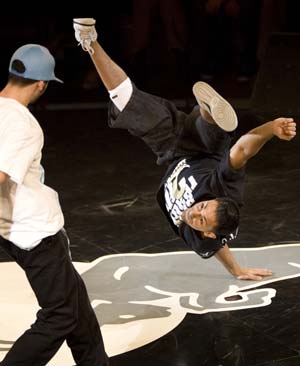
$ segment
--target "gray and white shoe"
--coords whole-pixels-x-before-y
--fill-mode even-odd
[[[88,52],[91,54],[95,53],[94,52],[93,48],[91,47],[91,43],[96,41],[97,39],[97,33],[95,27],[96,20],[92,18],[74,18],[73,21],[73,25],[75,32],[75,37],[83,49],[83,50]]]
[[[204,82],[200,81],[193,85],[193,93],[200,107],[204,109],[210,114],[217,125],[224,130],[228,132],[234,131],[238,125],[238,121],[237,116],[233,108],[228,101],[227,101],[220,95],[208,84]]]

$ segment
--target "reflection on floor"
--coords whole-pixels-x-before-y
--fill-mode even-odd
[[[155,203],[155,193],[164,169],[155,165],[155,160],[147,147],[124,131],[112,130],[107,127],[105,110],[46,111],[36,109],[36,113],[45,131],[45,145],[43,162],[46,172],[46,182],[60,193],[61,204],[65,214],[66,228],[70,236],[74,261],[89,263],[104,255],[132,253],[143,254],[178,252],[187,250],[183,242],[175,237]],[[139,348],[112,357],[112,365],[126,365],[215,366],[219,365],[282,366],[294,366],[300,364],[300,293],[299,289],[300,279],[296,277],[263,286],[277,290],[269,306],[234,311],[212,312],[204,314],[188,313],[178,325],[161,337]],[[259,156],[249,162],[245,199],[240,233],[232,247],[247,248],[284,244],[286,251],[290,250],[288,244],[300,242],[300,218],[298,214],[300,200],[299,137],[289,143],[273,140],[268,143]],[[258,121],[248,111],[240,110],[239,134],[255,126]],[[262,252],[258,265],[264,264],[272,269],[273,259],[267,252]],[[203,259],[197,257],[200,272],[206,275]],[[0,256],[2,262],[10,261],[1,251]],[[214,263],[218,274],[219,266],[212,258],[210,265]],[[300,263],[294,255],[290,262]],[[1,340],[1,348],[7,347]],[[157,323],[157,328],[164,326]],[[237,296],[234,301],[241,300]],[[208,287],[211,280],[207,279]]]

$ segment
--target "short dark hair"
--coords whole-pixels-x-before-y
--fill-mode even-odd
[[[215,234],[222,235],[228,235],[236,230],[239,224],[240,214],[239,206],[233,199],[226,197],[219,198],[215,198],[218,203],[216,214],[217,224],[215,228],[214,227]]]
[[[29,78],[24,78],[21,76],[16,75],[11,73],[9,73],[9,76],[8,81],[11,83],[15,85],[24,86],[30,85],[36,82],[37,82],[37,80],[27,79]],[[14,60],[11,68],[19,73],[24,73],[26,69],[25,66],[22,61],[18,60]]]

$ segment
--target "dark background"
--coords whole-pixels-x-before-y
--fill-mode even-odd
[[[298,15],[299,3],[295,0],[241,0],[247,3],[257,3],[257,17],[249,12],[235,18],[219,15],[220,20],[216,21],[214,17],[208,17],[204,10],[205,0],[178,1],[180,9],[174,11],[176,1],[164,0],[170,3],[169,17],[175,23],[166,30],[163,19],[168,17],[161,14],[157,5],[149,8],[147,15],[151,13],[148,37],[144,47],[135,45],[140,41],[139,36],[141,32],[137,27],[136,18],[144,23],[142,11],[135,9],[134,0],[105,2],[105,10],[92,10],[88,12],[97,20],[97,28],[100,42],[115,61],[119,62],[138,86],[161,96],[172,98],[184,98],[191,97],[191,85],[197,80],[206,78],[230,97],[249,97],[252,91],[253,83],[264,57],[270,35],[274,32],[296,33],[300,31]],[[48,94],[38,103],[55,102],[76,102],[99,100],[100,93],[106,101],[106,94],[102,85],[94,73],[87,53],[83,53],[74,37],[72,22],[72,17],[82,17],[82,13],[72,11],[73,15],[31,15],[1,15],[0,20],[1,37],[0,86],[4,86],[7,78],[7,70],[10,57],[16,49],[26,43],[39,43],[49,48],[57,60],[56,74],[65,81],[64,87],[54,84]],[[239,58],[239,34],[241,28],[255,39],[257,64],[255,69],[250,72],[248,83],[236,81],[240,75]],[[141,8],[148,8],[148,4],[158,2],[158,0],[140,0]]]
[[[154,157],[148,148],[125,131],[109,129],[107,125],[107,93],[94,72],[89,55],[78,46],[73,34],[72,18],[86,16],[79,13],[69,16],[0,16],[1,40],[1,86],[5,86],[9,60],[14,50],[26,43],[39,43],[48,47],[57,60],[56,75],[64,80],[64,84],[50,83],[46,94],[31,108],[45,132],[45,144],[42,163],[46,171],[46,183],[58,191],[65,218],[65,226],[70,236],[73,259],[77,261],[91,261],[103,255],[118,253],[137,252],[149,253],[188,250],[184,243],[173,234],[155,201],[156,190],[165,168],[156,166]],[[250,25],[257,34],[256,69],[243,79],[239,69],[238,50],[231,47],[231,38],[217,26],[213,32],[204,27],[203,14],[196,11],[201,2],[185,1],[183,6],[188,31],[185,40],[185,48],[175,53],[168,46],[160,17],[154,17],[153,26],[147,47],[133,57],[127,55],[132,47],[133,23],[133,5],[130,1],[107,2],[105,11],[91,11],[86,15],[96,17],[99,40],[113,58],[120,63],[139,87],[171,100],[180,108],[188,112],[195,102],[190,89],[196,80],[206,80],[232,103],[239,117],[237,137],[263,121],[284,115],[293,117],[299,122],[299,85],[300,45],[298,1],[272,1],[262,1],[261,15],[256,22],[250,17]],[[173,331],[155,342],[140,349],[114,358],[111,365],[216,366],[222,364],[216,353],[216,345],[232,355],[222,365],[296,366],[300,363],[299,324],[299,278],[271,285],[278,291],[272,304],[264,308],[199,316],[190,315]],[[300,242],[300,176],[299,153],[299,135],[289,143],[272,139],[248,165],[245,198],[239,235],[231,246],[248,247]],[[208,70],[206,60],[208,44],[213,45],[213,51],[222,50],[224,41],[228,51],[215,59],[215,70]],[[5,261],[11,260],[1,251],[0,260]],[[210,39],[221,40],[210,44]]]

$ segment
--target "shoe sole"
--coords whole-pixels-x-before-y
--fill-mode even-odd
[[[228,132],[234,131],[237,127],[238,123],[237,115],[231,105],[209,85],[204,82],[200,81],[195,83],[192,90],[195,97],[199,105],[201,106],[209,112],[216,123],[219,127]],[[205,104],[203,107],[203,102]]]

